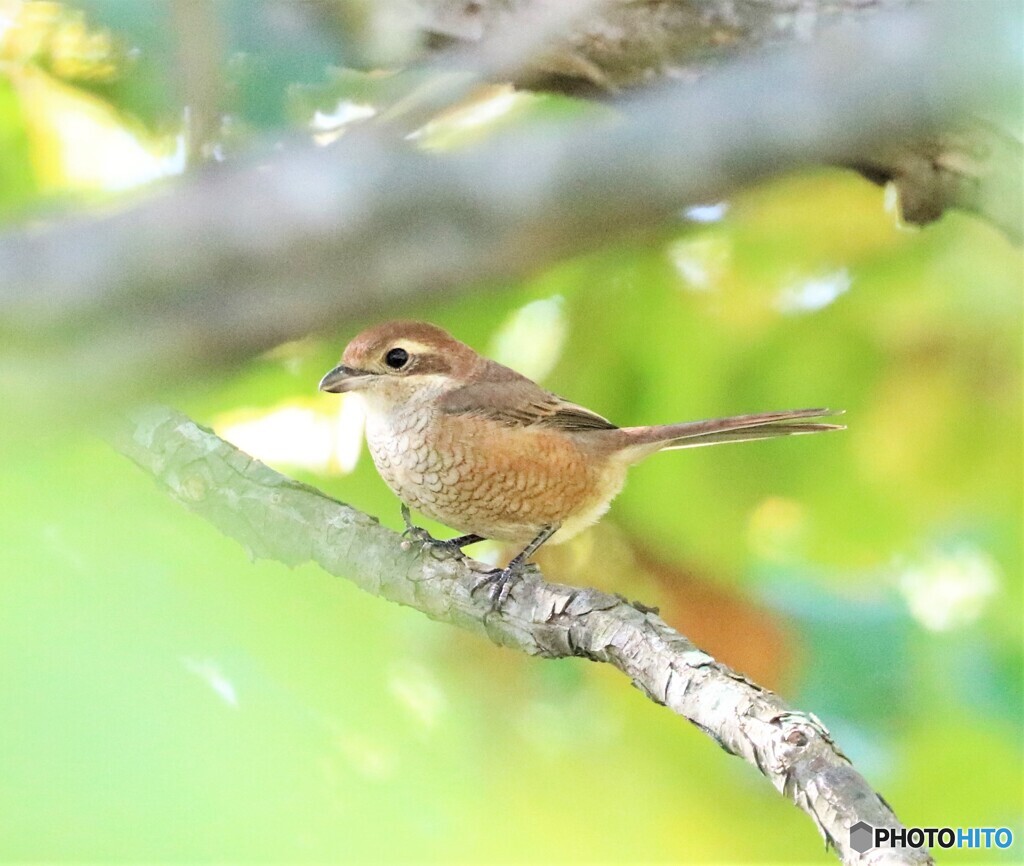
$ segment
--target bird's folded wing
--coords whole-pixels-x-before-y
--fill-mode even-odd
[[[438,402],[440,409],[449,414],[461,414],[490,419],[505,426],[538,427],[555,428],[570,431],[617,429],[616,425],[596,413],[558,397],[525,378],[504,377],[498,381],[482,381],[466,385],[445,394]]]

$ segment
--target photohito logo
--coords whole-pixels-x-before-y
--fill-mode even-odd
[[[861,855],[875,847],[902,848],[933,848],[937,846],[944,849],[954,848],[1009,848],[1013,841],[1013,832],[1008,828],[979,827],[961,828],[942,827],[908,828],[873,827],[861,820],[850,827],[850,847]]]

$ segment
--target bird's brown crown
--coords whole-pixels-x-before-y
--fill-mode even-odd
[[[413,321],[391,321],[368,328],[353,338],[343,353],[342,364],[355,370],[371,372],[400,372],[424,374],[457,372],[471,365],[478,356],[470,347],[458,341],[442,329],[429,323]]]

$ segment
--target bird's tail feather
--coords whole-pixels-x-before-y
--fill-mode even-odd
[[[817,408],[753,414],[717,419],[647,427],[622,428],[619,432],[628,438],[623,451],[634,459],[640,459],[655,451],[687,448],[731,442],[745,441],[844,429],[843,425],[819,422],[812,419],[842,415],[842,411]]]

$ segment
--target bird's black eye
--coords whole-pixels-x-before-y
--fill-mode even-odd
[[[385,362],[388,367],[397,370],[402,368],[408,363],[409,355],[405,349],[397,347],[388,351],[385,357]]]

